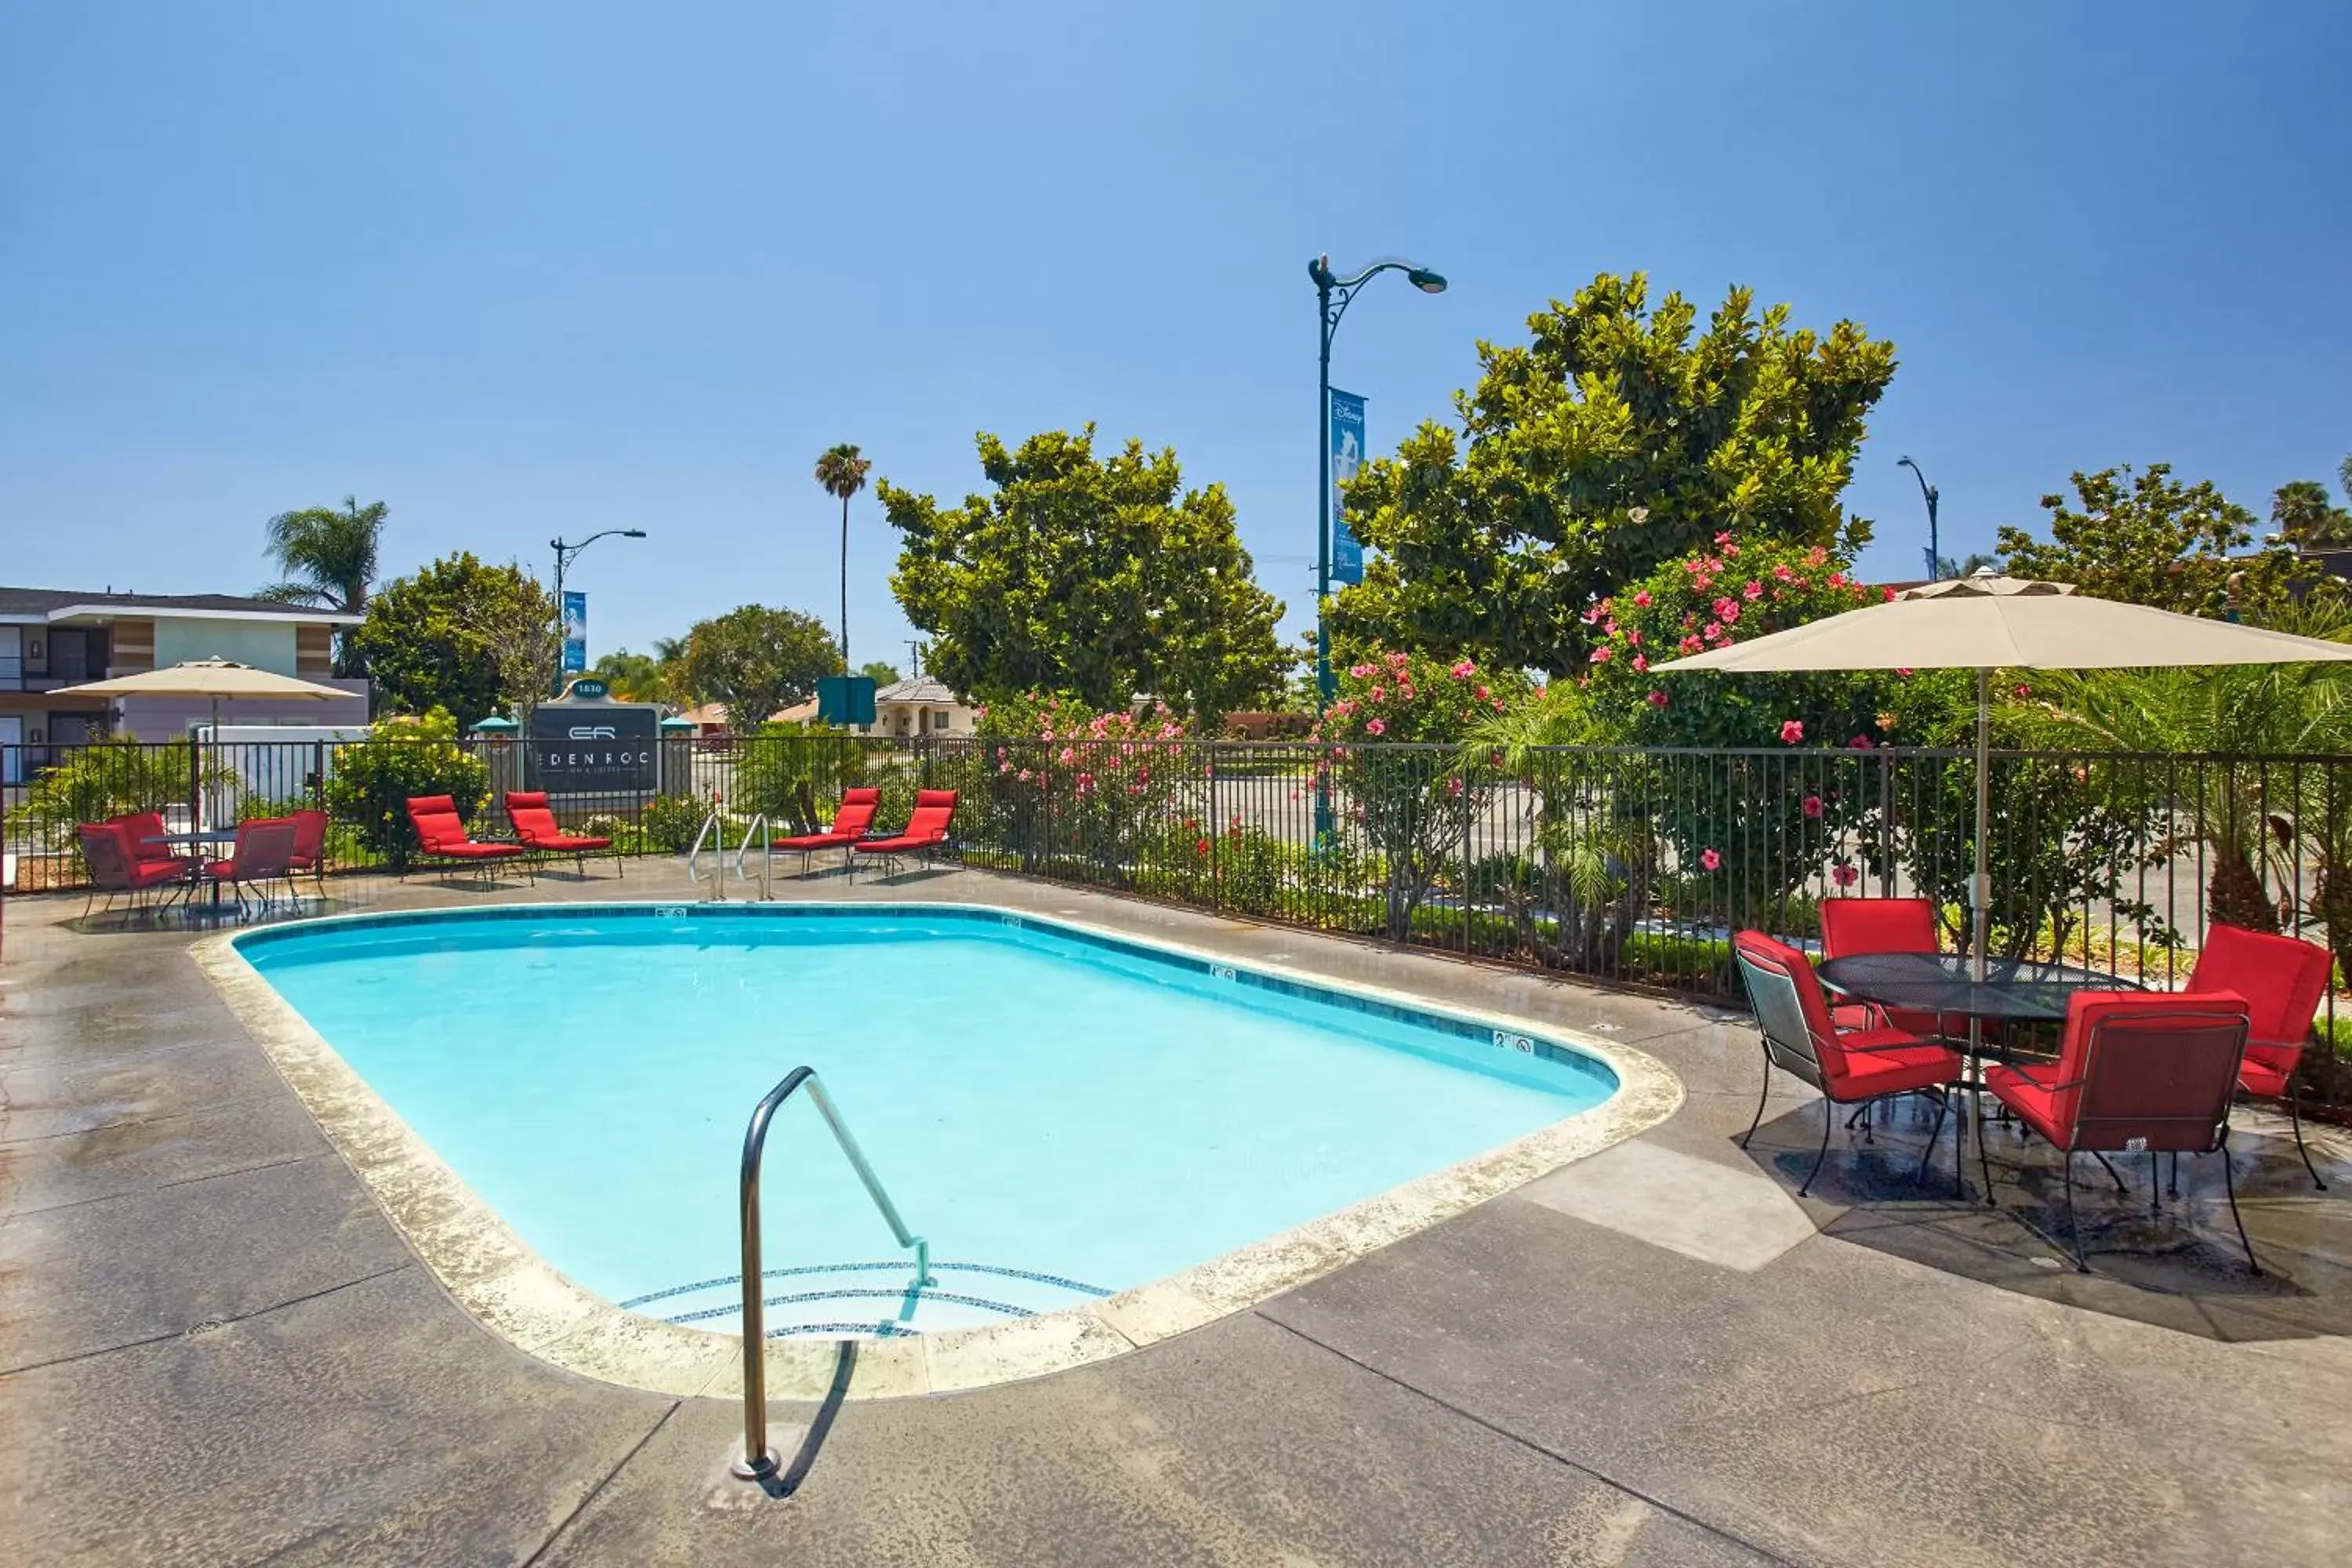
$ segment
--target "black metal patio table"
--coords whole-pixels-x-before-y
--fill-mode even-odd
[[[2082,990],[2140,990],[2138,983],[2095,970],[2068,964],[2005,958],[1987,958],[1982,979],[1976,978],[1970,957],[1951,953],[1890,952],[1850,955],[1823,962],[1817,971],[1825,987],[1844,996],[1903,1010],[2000,1022],[2059,1022],[2065,1018],[2071,995]]]
[[[2073,994],[2084,990],[2145,990],[2136,982],[2082,966],[2010,958],[1987,958],[1979,979],[1971,958],[1957,953],[1890,952],[1850,955],[1819,963],[1816,973],[1824,987],[1844,997],[1901,1010],[1969,1019],[1969,1037],[1961,1047],[1967,1059],[1969,1098],[1982,1141],[1982,1109],[1977,1098],[1983,1089],[1984,1022],[2009,1023],[2063,1022]],[[1955,1118],[1956,1184],[1964,1197],[1968,1188],[1959,1147],[1971,1117],[1965,1113]]]
[[[145,844],[175,847],[198,847],[234,844],[237,835],[236,827],[146,836],[141,841]],[[191,891],[198,881],[203,879],[203,859],[191,858],[188,867],[188,886]],[[221,909],[220,884],[216,878],[212,882],[211,907],[215,912]],[[184,907],[193,906],[193,898],[186,900]]]

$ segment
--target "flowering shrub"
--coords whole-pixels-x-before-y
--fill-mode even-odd
[[[1373,653],[1340,674],[1338,697],[1311,736],[1321,746],[1317,776],[1331,789],[1336,826],[1385,864],[1387,932],[1401,941],[1410,933],[1412,916],[1444,869],[1459,863],[1468,825],[1490,782],[1465,768],[1456,747],[1483,721],[1507,710],[1524,686],[1517,676],[1490,676],[1468,659],[1443,660],[1391,650]]]
[[[1178,795],[1198,772],[1197,752],[1184,745],[1188,726],[1162,703],[1143,710],[1098,712],[1074,699],[1031,694],[981,710],[977,728],[977,784],[1001,826],[1022,847],[1024,869],[1065,854],[1077,854],[1116,881],[1131,881],[1145,847],[1170,816]]]
[[[1878,777],[1868,753],[1890,743],[1928,744],[1947,740],[1972,700],[1964,672],[1657,673],[1654,666],[1880,602],[1893,591],[1856,581],[1844,553],[1768,536],[1745,540],[1725,531],[1707,547],[1665,563],[1643,580],[1584,612],[1596,641],[1582,685],[1633,744],[1730,752],[1709,764],[1720,775],[1670,814],[1665,826],[1681,866],[1714,876],[1728,914],[1757,920],[1811,879],[1836,882],[1841,847],[1878,806]]]

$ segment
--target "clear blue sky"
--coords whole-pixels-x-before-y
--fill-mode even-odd
[[[2076,468],[2165,458],[2261,511],[2278,481],[2333,476],[2352,441],[2352,5],[2006,0],[1296,6],[1265,4],[442,5],[17,5],[0,24],[0,583],[239,592],[266,580],[259,526],[270,512],[356,494],[391,502],[390,571],[462,547],[546,569],[550,534],[641,525],[652,542],[605,541],[580,563],[597,653],[752,599],[834,615],[836,510],[808,476],[822,447],[854,439],[892,479],[952,498],[978,486],[970,437],[1080,424],[1178,447],[1190,478],[1226,483],[1265,581],[1307,623],[1315,494],[1314,311],[1306,260],[1407,253],[1453,279],[1433,300],[1384,278],[1349,314],[1335,377],[1370,398],[1371,446],[1381,451],[1474,375],[1473,340],[1517,338],[1526,314],[1604,269],[1641,269],[1709,305],[1738,280],[1817,326],[1848,315],[1898,344],[1902,366],[1874,421],[1849,504],[1879,523],[1874,574],[1909,574],[1923,523],[1906,451],[1943,488],[1947,552],[1979,548]],[[902,660],[906,630],[886,586],[896,545],[869,491],[853,514],[852,651]]]

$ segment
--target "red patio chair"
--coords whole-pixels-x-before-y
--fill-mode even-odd
[[[160,887],[185,887],[187,862],[177,857],[142,860],[134,856],[132,837],[120,822],[77,825],[77,834],[90,879],[90,889],[85,902],[85,919],[100,892],[105,894],[110,910],[117,897],[128,894],[136,907],[146,891]]]
[[[1986,1073],[1987,1088],[2065,1156],[2064,1185],[2072,1252],[2077,1268],[2086,1271],[2074,1198],[2073,1156],[2079,1152],[2220,1152],[2232,1215],[2252,1271],[2261,1273],[2237,1207],[2227,1149],[2228,1120],[2249,1035],[2249,1004],[2234,993],[2076,992],[2072,997],[2058,1061],[1991,1066]],[[1990,1204],[1992,1200],[1989,1153],[1980,1136],[1979,1153]]]
[[[528,849],[557,854],[573,853],[577,868],[584,876],[584,856],[590,852],[614,852],[617,875],[622,874],[620,858],[610,837],[574,835],[564,832],[558,824],[544,792],[509,791],[504,795],[505,809],[520,843]]]
[[[273,900],[266,895],[268,883],[283,880],[292,895],[292,861],[299,829],[291,818],[253,818],[238,823],[230,858],[207,863],[202,874],[216,884],[226,883],[231,887],[240,914],[246,907],[245,889],[249,886],[257,889],[257,901],[266,910]]]
[[[293,872],[312,874],[320,896],[324,897],[323,879],[324,843],[329,822],[328,813],[320,810],[306,809],[290,813],[287,819],[294,825],[296,832],[290,866]]]
[[[184,875],[192,871],[201,861],[195,857],[184,855],[173,845],[149,842],[165,835],[167,831],[162,813],[154,810],[120,815],[109,819],[110,823],[122,827],[127,831],[131,855],[139,862],[165,861],[177,863]]]
[[[1823,955],[1828,959],[1874,953],[1937,953],[1940,948],[1935,903],[1926,899],[1839,897],[1822,900],[1819,906]],[[1923,1036],[1948,1035],[1942,1015],[1866,1004],[1866,1010],[1877,1016],[1866,1021],[1851,1003],[1834,1007],[1833,1016],[1843,1026],[1854,1027],[1873,1022]]]
[[[2251,1032],[2238,1082],[2246,1093],[2288,1100],[2296,1148],[2318,1190],[2327,1190],[2311,1159],[2301,1131],[2297,1068],[2330,982],[2334,963],[2327,950],[2300,940],[2217,923],[2209,927],[2187,989],[2193,993],[2231,992],[2248,999]]]
[[[845,866],[849,862],[848,850],[865,837],[879,805],[879,788],[863,787],[845,789],[839,806],[829,826],[824,831],[793,837],[776,842],[775,849],[800,852],[803,858],[802,877],[806,878],[814,852],[836,847],[845,849]]]
[[[1923,1181],[1950,1102],[1946,1088],[1963,1079],[1964,1063],[1957,1052],[1899,1029],[1883,1026],[1842,1030],[1836,1026],[1812,964],[1804,953],[1758,931],[1742,931],[1734,939],[1734,956],[1756,1016],[1765,1056],[1765,1081],[1755,1117],[1740,1142],[1747,1148],[1769,1100],[1772,1068],[1777,1066],[1820,1090],[1824,1098],[1822,1147],[1797,1195],[1805,1196],[1826,1157],[1836,1105],[1853,1105],[1903,1094],[1932,1092],[1938,1108],[1917,1178]]]
[[[449,795],[410,797],[405,803],[408,815],[418,839],[420,854],[425,858],[471,866],[487,879],[494,875],[494,863],[521,858],[526,852],[520,843],[487,843],[470,839]]]
[[[921,854],[927,862],[946,841],[959,794],[953,790],[920,790],[905,830],[894,837],[857,841],[850,847],[855,854],[878,856],[890,868],[887,874],[895,874],[901,856]]]

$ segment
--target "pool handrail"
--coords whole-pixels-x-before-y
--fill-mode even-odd
[[[765,1351],[759,1187],[763,1147],[768,1127],[777,1110],[804,1085],[843,1152],[901,1246],[916,1251],[917,1289],[932,1286],[928,1239],[911,1233],[811,1066],[795,1067],[756,1107],[747,1129],[740,1173],[740,1218],[745,1457],[730,1466],[733,1475],[745,1480],[763,1480],[776,1475],[780,1459],[766,1439]]]

